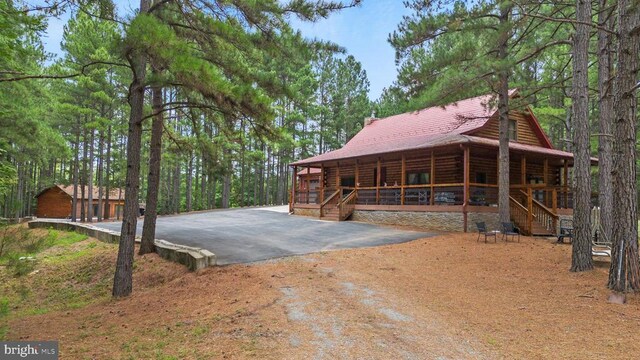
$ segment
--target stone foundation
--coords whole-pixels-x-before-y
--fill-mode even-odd
[[[499,214],[496,212],[470,212],[467,217],[468,221],[468,232],[477,232],[476,222],[485,222],[488,230],[500,230],[502,229],[499,218]]]
[[[314,217],[318,218],[320,215],[320,210],[318,209],[295,208],[294,208],[294,215],[305,216]]]
[[[352,220],[377,224],[409,226],[414,227],[418,227],[426,229],[444,231],[464,231],[464,222],[463,213],[459,212],[409,212],[387,211],[377,211],[355,210],[351,218]],[[470,226],[468,230],[473,230]]]

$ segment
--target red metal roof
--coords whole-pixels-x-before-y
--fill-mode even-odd
[[[375,119],[367,125],[343,147],[339,149],[295,162],[291,165],[303,165],[370,155],[434,147],[460,143],[475,143],[493,146],[498,144],[497,140],[488,139],[472,136],[463,136],[483,127],[487,122],[497,111],[493,95],[485,95],[459,101],[443,106],[438,106],[379,119]],[[511,149],[572,158],[572,154],[554,149],[549,144],[549,148],[527,145],[510,142]],[[517,94],[517,90],[510,90],[510,98]]]
[[[312,175],[319,174],[321,171],[321,169],[319,168],[309,168],[309,174]],[[305,168],[297,172],[298,177],[299,176],[306,176],[307,174],[307,168]]]

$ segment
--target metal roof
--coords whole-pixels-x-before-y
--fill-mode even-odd
[[[396,115],[381,119],[374,119],[357,134],[342,148],[295,162],[291,164],[298,166],[358,157],[418,149],[423,149],[455,144],[471,143],[481,145],[498,146],[498,140],[471,136],[474,132],[482,128],[497,111],[493,95],[485,95],[459,101],[443,106],[432,107],[417,111]],[[532,152],[566,158],[573,158],[573,154],[554,149],[534,119],[540,133],[545,137],[543,142],[549,147],[527,145],[515,142],[510,142],[510,150]],[[517,95],[517,90],[510,90],[510,97]]]

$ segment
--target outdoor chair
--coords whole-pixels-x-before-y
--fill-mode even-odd
[[[564,242],[564,238],[568,238],[570,243],[571,243],[573,236],[573,221],[570,219],[561,219],[560,222],[558,239],[557,241],[558,243],[562,243]]]
[[[485,222],[476,222],[476,224],[478,231],[478,236],[477,240],[478,242],[482,234],[483,235],[484,235],[485,244],[487,241],[487,237],[489,237],[493,236],[494,238],[494,242],[497,242],[497,235],[498,231],[493,230],[488,232],[487,227]]]
[[[512,222],[503,222],[502,225],[502,235],[503,233],[502,239],[508,241],[510,235],[513,239],[516,235],[519,243],[520,239],[520,233],[518,229],[516,228]]]

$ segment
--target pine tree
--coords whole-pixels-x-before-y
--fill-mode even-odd
[[[573,116],[575,127],[573,142],[575,147],[574,156],[574,192],[575,204],[573,213],[574,225],[574,234],[572,244],[572,258],[571,271],[585,271],[593,269],[591,250],[591,238],[590,205],[591,187],[590,164],[590,145],[588,77],[589,25],[591,21],[591,2],[586,0],[576,0],[576,33],[574,37],[573,56],[573,85],[572,89],[573,111]]]

